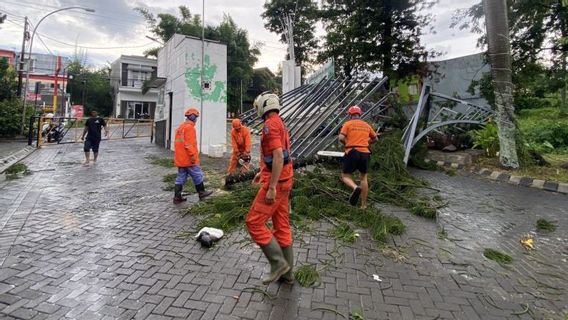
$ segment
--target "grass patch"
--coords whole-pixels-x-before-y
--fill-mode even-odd
[[[556,230],[556,225],[553,223],[545,219],[541,219],[543,218],[539,219],[538,219],[536,223],[537,230],[543,232],[552,232]]]
[[[174,166],[173,158],[167,157],[150,156],[146,158],[152,165],[155,165],[167,168],[173,168]]]
[[[410,212],[415,215],[431,219],[435,219],[437,214],[437,213],[436,209],[432,207],[428,204],[424,202],[419,202],[414,205],[414,206],[410,208]]]
[[[6,169],[4,172],[6,175],[6,179],[9,180],[19,179],[21,177],[21,173],[23,175],[28,175],[32,173],[24,163],[15,163]]]
[[[331,231],[330,229],[330,234],[335,238],[342,241],[350,243],[354,243],[356,240],[358,236],[354,231],[349,224],[343,222],[335,226]]]
[[[317,269],[317,265],[304,265],[296,269],[294,273],[297,282],[303,287],[317,287],[320,283],[320,275]]]
[[[189,208],[185,214],[201,215],[205,217],[198,222],[197,229],[204,227],[210,227],[222,229],[226,233],[244,225],[244,218],[249,209],[256,194],[257,190],[249,185],[242,185],[232,192],[228,192],[222,195],[211,198],[204,202],[201,202]]]
[[[5,173],[9,175],[14,174],[30,172],[27,166],[23,163],[16,163],[12,165],[5,170]]]
[[[416,213],[429,217],[436,217],[436,210],[431,200],[420,196],[418,189],[428,187],[427,182],[417,179],[410,174],[402,160],[404,154],[399,134],[393,134],[384,138],[373,148],[375,156],[371,157],[369,206],[365,210],[352,206],[347,203],[350,192],[339,179],[339,166],[335,164],[318,164],[312,171],[296,170],[294,187],[291,193],[290,223],[296,228],[308,229],[310,224],[325,217],[345,223],[331,232],[338,238],[347,242],[354,241],[353,227],[367,228],[373,239],[380,242],[385,241],[389,234],[399,235],[405,231],[405,226],[398,218],[384,214],[373,204],[383,202],[415,209]],[[227,232],[244,226],[244,220],[258,189],[250,186],[250,181],[232,185],[232,190],[191,207],[185,213],[204,217],[197,225],[220,228]],[[214,182],[221,179],[206,171],[207,180]],[[173,175],[167,180],[173,188]]]
[[[491,260],[495,261],[500,264],[509,264],[513,261],[512,257],[508,255],[493,249],[487,248],[486,248],[483,253],[485,257]]]
[[[349,319],[350,320],[364,320],[366,319],[364,314],[362,310],[357,310],[359,311],[355,311],[351,312]]]

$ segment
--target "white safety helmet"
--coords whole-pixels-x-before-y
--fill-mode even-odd
[[[259,117],[261,117],[269,111],[279,111],[281,107],[279,97],[275,94],[269,91],[266,91],[257,96],[254,101],[253,105]]]

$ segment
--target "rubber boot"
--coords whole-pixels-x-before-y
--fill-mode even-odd
[[[266,285],[275,281],[290,270],[290,267],[287,262],[283,254],[282,250],[276,240],[273,237],[271,241],[267,246],[261,246],[261,249],[268,260],[270,265],[270,273],[266,277],[262,279],[262,283]]]
[[[179,184],[176,184],[174,190],[174,195],[173,202],[174,204],[178,204],[183,202],[187,200],[186,198],[182,197],[182,195],[183,185]]]
[[[195,186],[196,190],[198,194],[200,200],[203,200],[209,196],[212,195],[213,191],[206,191],[204,186],[203,182]]]
[[[281,248],[283,255],[286,261],[290,267],[290,270],[286,273],[280,277],[280,281],[281,281],[287,284],[293,284],[295,280],[294,275],[293,267],[294,265],[294,260],[293,247],[291,244],[290,246]]]

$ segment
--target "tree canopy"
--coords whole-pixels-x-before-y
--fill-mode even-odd
[[[229,15],[225,15],[222,22],[218,26],[207,25],[204,30],[205,39],[215,40],[227,45],[227,96],[228,110],[232,112],[236,112],[240,106],[241,98],[241,86],[248,86],[252,82],[253,72],[253,67],[260,52],[256,45],[250,43],[247,31],[238,27],[234,21]],[[150,32],[165,43],[176,33],[201,38],[202,26],[201,16],[197,14],[192,14],[190,10],[185,6],[179,6],[179,16],[165,13],[160,13],[155,15],[144,8],[135,8],[146,20]],[[150,55],[157,56],[157,53],[160,48],[155,48],[145,52],[146,55]]]
[[[75,58],[68,67],[68,71],[72,78],[67,83],[67,90],[70,94],[72,104],[80,104],[84,105],[85,114],[87,114],[92,110],[97,110],[101,115],[106,116],[112,115],[113,109],[112,88],[110,84],[110,69],[107,67],[95,70],[91,69],[81,62],[79,59]]]
[[[568,50],[568,7],[564,5],[562,0],[533,1],[529,0],[508,0],[509,29],[513,62],[513,81],[515,85],[515,93],[516,103],[530,96],[542,97],[545,91],[554,92],[561,90],[562,100],[565,101],[566,79],[566,71],[567,67],[566,58]],[[485,15],[482,1],[468,8],[459,10],[453,18],[452,26],[463,30],[467,29],[476,33],[483,33],[481,24]],[[479,37],[478,46],[482,47],[487,42],[484,34]],[[544,82],[532,81],[537,78],[549,80]],[[567,105],[564,101],[561,105]]]
[[[311,64],[315,62],[315,55],[319,47],[318,41],[315,36],[315,25],[319,18],[319,12],[316,1],[308,0],[274,0],[265,3],[262,15],[265,21],[265,28],[272,32],[280,35],[280,42],[287,43],[286,38],[283,17],[288,15],[293,19],[294,31],[293,35],[295,59],[297,64],[302,66],[302,70],[306,70],[311,68]]]
[[[324,37],[323,49],[319,56],[319,60],[323,61],[329,58],[334,58],[341,72],[347,75],[354,71],[365,69],[373,69],[382,72],[391,78],[402,78],[409,75],[418,73],[423,69],[425,60],[434,53],[427,50],[420,42],[420,37],[430,23],[430,17],[422,13],[423,9],[433,5],[437,1],[401,0],[325,0],[320,14],[327,33]]]

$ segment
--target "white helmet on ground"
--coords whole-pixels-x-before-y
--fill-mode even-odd
[[[281,107],[279,97],[275,94],[269,91],[266,91],[257,96],[254,101],[253,105],[259,117],[261,117],[269,111],[279,111]]]

